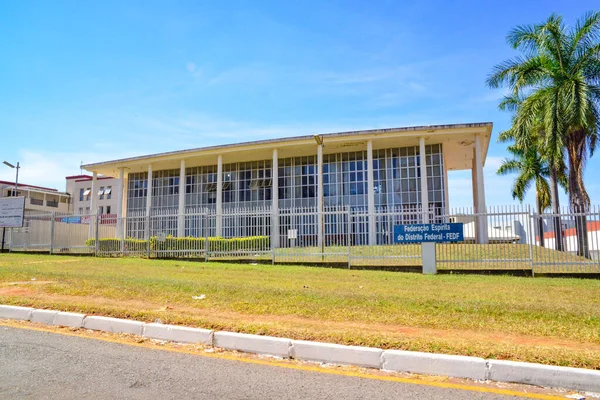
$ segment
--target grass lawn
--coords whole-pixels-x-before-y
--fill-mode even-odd
[[[556,278],[527,278],[503,276],[449,275],[425,276],[419,274],[304,267],[151,260],[135,258],[104,258],[11,254],[0,254],[0,303],[58,309],[150,321],[159,319],[163,322],[210,328],[376,347],[459,354],[600,369],[600,280]],[[203,301],[192,298],[203,294],[207,297]]]

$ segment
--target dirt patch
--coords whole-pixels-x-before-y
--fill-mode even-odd
[[[233,327],[250,324],[270,326],[274,329],[289,332],[300,332],[296,339],[304,336],[302,332],[321,334],[352,332],[373,332],[382,337],[425,339],[445,339],[449,341],[456,341],[552,348],[566,348],[577,350],[600,352],[600,343],[575,341],[566,339],[538,336],[532,336],[494,332],[483,332],[464,329],[438,329],[404,326],[376,323],[366,323],[346,321],[326,321],[293,316],[245,314],[233,311],[219,310],[211,308],[197,308],[169,303],[168,305],[140,300],[118,300],[99,297],[73,296],[41,293],[34,290],[30,287],[20,287],[0,288],[0,296],[28,297],[34,304],[36,299],[42,301],[62,302],[72,305],[80,304],[93,307],[112,308],[119,310],[127,309],[133,311],[148,312],[160,317],[180,319],[197,318],[221,325]],[[118,317],[126,317],[122,315],[110,315]]]
[[[7,286],[29,285],[37,285],[52,284],[57,282],[55,281],[42,281],[33,280],[29,281],[26,281],[8,282],[0,284],[0,287]]]

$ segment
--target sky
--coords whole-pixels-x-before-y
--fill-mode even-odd
[[[538,23],[557,12],[571,25],[586,12],[600,8],[597,1],[441,1],[231,1],[50,1],[4,0],[0,6],[0,159],[21,164],[20,182],[65,190],[65,176],[79,174],[81,164],[161,152],[252,140],[352,130],[489,121],[495,125],[484,170],[487,205],[517,205],[511,194],[512,176],[496,176],[496,171],[506,155],[505,144],[496,143],[497,135],[510,126],[510,114],[497,110],[504,89],[489,89],[484,81],[494,66],[517,54],[506,43],[506,34],[517,25]],[[472,206],[470,170],[449,173],[450,206]],[[600,184],[593,174],[600,168],[600,156],[595,156],[587,163],[586,186],[594,205],[600,198]],[[0,164],[0,180],[14,181],[14,171]],[[531,189],[524,203],[534,205],[534,193]],[[562,193],[562,205],[567,205],[567,197]]]

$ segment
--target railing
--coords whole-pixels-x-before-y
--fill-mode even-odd
[[[486,213],[477,213],[470,209],[430,209],[425,214],[418,208],[377,209],[373,212],[341,206],[325,208],[323,212],[313,207],[274,210],[268,207],[224,210],[218,214],[214,209],[188,208],[180,215],[177,209],[154,210],[150,216],[131,212],[125,217],[114,215],[73,215],[50,212],[26,213],[24,227],[11,231],[10,251],[41,251],[55,253],[85,253],[103,256],[140,256],[152,258],[191,258],[203,260],[249,260],[254,262],[326,264],[347,266],[353,268],[375,268],[419,270],[423,257],[420,244],[398,244],[394,234],[394,226],[421,223],[427,219],[433,223],[462,222],[464,240],[458,243],[438,243],[435,252],[438,270],[523,271],[530,273],[600,273],[600,209],[595,207],[584,213],[572,213],[566,210],[556,215],[551,214],[537,215],[530,207],[490,207]],[[555,223],[561,223],[561,241],[555,241]],[[486,230],[483,241],[480,235],[482,226]]]
[[[52,201],[48,200],[47,202],[46,200],[46,205],[49,207],[58,208],[59,204],[60,203],[56,201]]]
[[[43,199],[30,198],[30,204],[34,205],[43,206],[44,204],[44,203]]]

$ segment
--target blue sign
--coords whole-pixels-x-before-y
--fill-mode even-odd
[[[69,216],[71,217],[63,217],[61,220],[61,222],[71,224],[77,224],[81,223],[81,218],[79,217]]]
[[[425,224],[395,225],[394,228],[394,243],[400,243],[445,242],[458,242],[464,240],[463,223],[440,223],[436,224]]]

